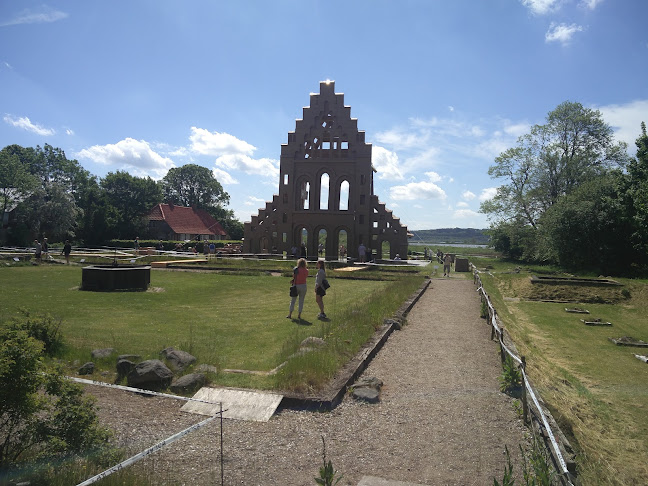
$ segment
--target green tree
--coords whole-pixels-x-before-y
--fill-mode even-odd
[[[62,457],[82,454],[93,448],[107,446],[110,433],[99,425],[92,399],[84,396],[81,387],[65,379],[60,369],[47,369],[42,360],[42,343],[21,330],[0,329],[0,423],[0,474],[27,459],[42,457]]]
[[[646,131],[646,126],[643,121],[641,124],[641,134],[636,141],[637,150],[636,159],[631,162],[628,167],[628,185],[626,191],[627,204],[633,227],[631,238],[633,244],[638,254],[643,256],[643,264],[648,263],[648,233],[645,228],[648,228],[648,135]]]
[[[205,167],[194,164],[187,164],[181,167],[170,169],[166,175],[162,180],[163,191],[165,200],[178,205],[191,207],[192,206],[209,211],[211,209],[220,207],[229,203],[229,197],[228,193],[224,191],[223,187],[213,175],[212,171]]]
[[[143,178],[131,175],[125,171],[109,172],[101,181],[100,185],[103,190],[106,201],[106,211],[107,233],[114,238],[124,239],[133,238],[146,230],[146,216],[153,206],[162,202],[162,192],[160,186],[149,177]]]
[[[520,221],[536,229],[541,215],[563,196],[570,193],[580,185],[605,173],[611,168],[624,166],[628,160],[625,143],[614,143],[612,128],[603,121],[600,111],[584,108],[580,103],[564,102],[547,115],[546,124],[533,126],[529,133],[519,138],[517,146],[507,150],[497,157],[488,172],[490,177],[504,181],[493,199],[482,204],[481,212],[488,214],[494,221]]]
[[[29,195],[35,186],[37,181],[29,172],[18,156],[6,149],[0,150],[0,192],[2,211],[3,216],[15,203],[19,202]]]

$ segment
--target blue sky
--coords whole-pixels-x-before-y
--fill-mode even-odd
[[[498,183],[486,174],[493,160],[564,100],[575,101],[599,110],[633,155],[642,120],[648,122],[648,2],[644,0],[383,0],[113,1],[22,1],[0,2],[0,145],[56,146],[98,177],[116,169],[160,179],[171,168],[193,162],[210,168],[231,197],[230,206],[241,221],[248,221],[278,189],[280,147],[323,80],[332,79],[373,148],[376,194],[411,230],[451,227],[488,227],[486,217],[478,212],[480,201],[491,196]]]

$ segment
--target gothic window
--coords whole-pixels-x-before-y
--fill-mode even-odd
[[[319,206],[320,210],[329,210],[329,185],[330,179],[328,173],[322,173],[320,180],[320,204]]]
[[[345,211],[349,209],[349,182],[345,180],[340,184],[340,191],[339,210],[343,210]]]
[[[300,192],[300,205],[299,209],[305,210],[309,210],[310,188],[310,184],[307,180],[301,183]]]

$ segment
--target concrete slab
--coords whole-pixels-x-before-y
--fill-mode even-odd
[[[412,483],[393,480],[389,480],[371,476],[363,476],[357,486],[424,486],[419,483]]]
[[[215,405],[198,402],[188,402],[180,409],[185,412],[211,416],[219,412],[220,408],[218,403],[222,401],[224,413],[222,417],[231,419],[267,422],[275,412],[283,397],[282,395],[264,392],[259,392],[248,390],[202,387],[192,398],[211,402]]]

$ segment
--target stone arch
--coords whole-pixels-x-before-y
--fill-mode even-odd
[[[338,258],[341,258],[340,249],[340,245],[344,244],[346,251],[345,256],[349,256],[349,247],[352,243],[351,238],[351,232],[349,227],[343,226],[337,226],[332,233],[331,244],[335,250],[330,254],[338,255]]]
[[[330,241],[331,239],[328,228],[325,226],[319,226],[315,228],[312,246],[313,250],[313,255],[325,257],[325,256],[330,254],[330,250],[331,246]],[[321,242],[323,245],[323,255],[320,255],[318,249]]]
[[[310,240],[312,240],[311,235],[313,234],[312,229],[310,226],[302,224],[295,226],[293,233],[293,240],[294,244],[298,249],[301,247],[301,243],[304,242],[306,246],[308,256],[312,255],[312,251],[309,247]]]

